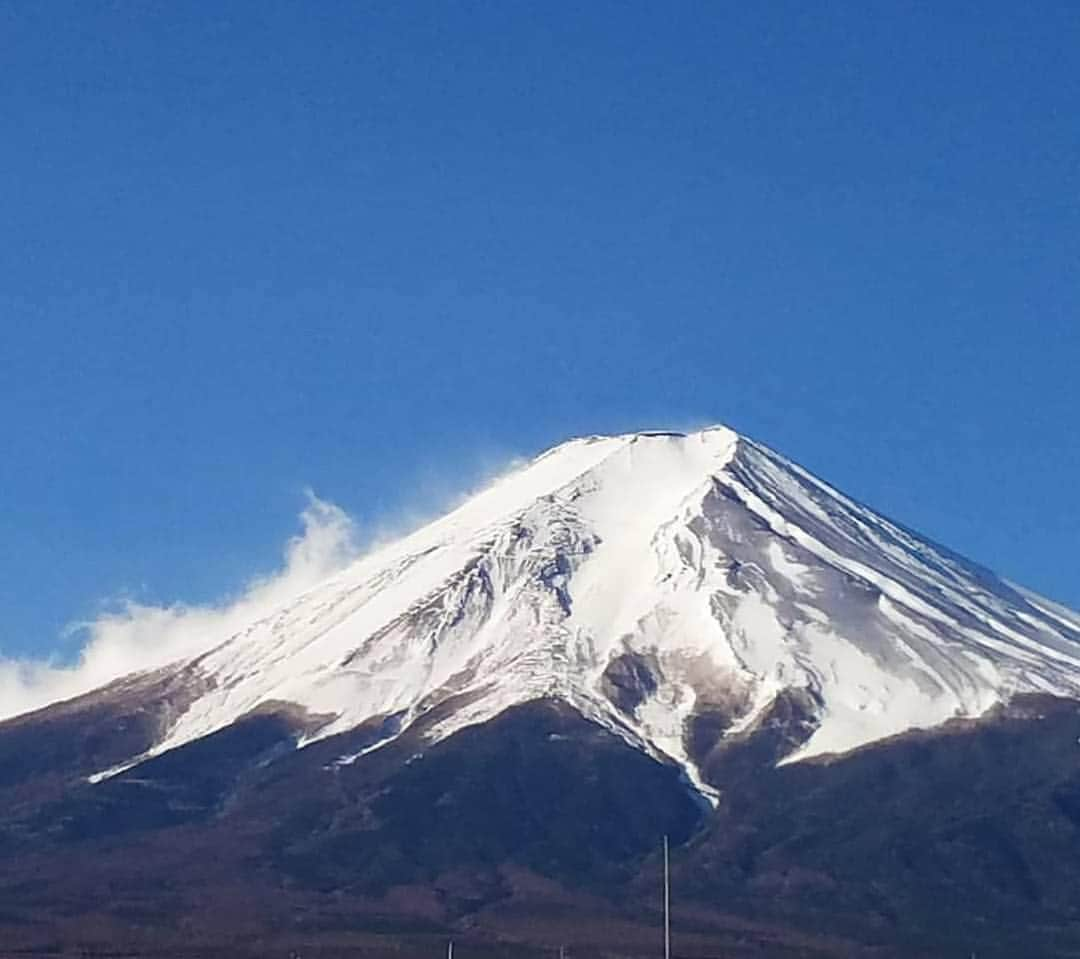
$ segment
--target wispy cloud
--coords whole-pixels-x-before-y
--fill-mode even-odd
[[[240,594],[220,603],[205,606],[178,604],[162,606],[130,602],[91,621],[72,626],[86,640],[75,663],[67,666],[41,661],[0,659],[0,720],[86,692],[132,672],[153,669],[212,647],[345,566],[359,554],[358,532],[352,519],[338,507],[311,494],[300,516],[302,531],[287,542],[281,566],[275,573],[253,580]]]

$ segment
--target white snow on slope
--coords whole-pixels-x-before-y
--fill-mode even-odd
[[[509,475],[440,520],[358,561],[193,661],[214,685],[183,714],[153,752],[159,753],[224,727],[264,702],[287,701],[332,718],[313,735],[324,738],[379,715],[399,715],[401,728],[439,704],[460,695],[431,735],[436,739],[539,696],[558,696],[652,755],[672,758],[707,795],[686,745],[695,714],[720,708],[732,717],[731,733],[750,727],[783,689],[808,690],[817,706],[816,730],[791,759],[845,750],[915,727],[933,726],[956,716],[976,716],[1017,692],[1038,690],[1080,697],[1080,629],[1073,614],[1025,593],[862,507],[769,450],[720,427],[692,434],[642,434],[574,440]],[[617,703],[611,682],[621,663],[633,663],[648,676],[630,702]]]

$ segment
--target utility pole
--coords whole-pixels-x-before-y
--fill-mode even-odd
[[[670,952],[670,880],[669,857],[669,842],[668,837],[665,833],[663,841],[664,875],[664,959],[671,959]]]

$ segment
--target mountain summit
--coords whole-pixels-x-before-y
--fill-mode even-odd
[[[1027,592],[864,507],[764,446],[720,427],[688,434],[653,432],[573,440],[512,471],[441,519],[364,557],[200,654],[0,724],[0,929],[14,951],[261,955],[273,950],[420,958],[451,936],[491,955],[543,956],[560,941],[586,956],[654,952],[660,839],[671,837],[680,947],[688,955],[838,957],[1076,955],[1080,942],[1080,749],[1080,616]]]

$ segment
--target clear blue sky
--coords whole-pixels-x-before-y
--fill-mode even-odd
[[[431,506],[512,454],[530,454],[569,435],[723,421],[770,444],[871,505],[1047,594],[1080,607],[1080,7],[1071,3],[756,3],[278,2],[0,3],[0,438],[0,654],[61,651],[60,627],[124,591],[152,600],[211,600],[274,565],[309,486],[369,524]]]

